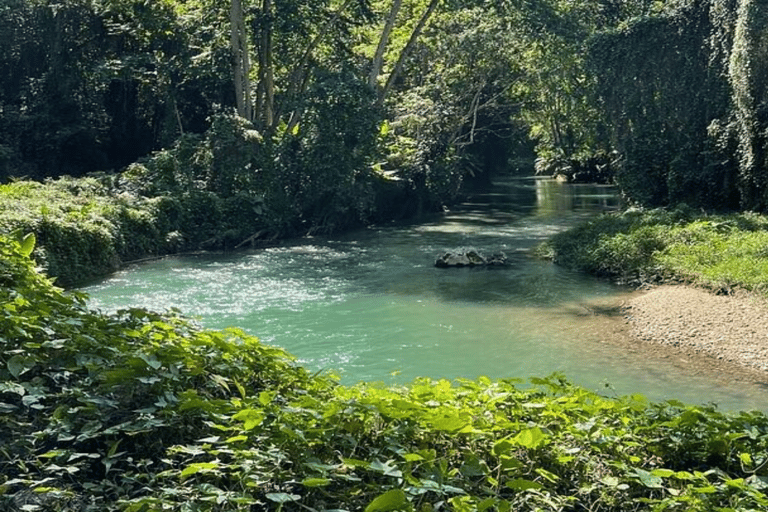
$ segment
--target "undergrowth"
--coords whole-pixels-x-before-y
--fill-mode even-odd
[[[267,346],[239,330],[208,331],[172,312],[160,315],[136,308],[109,315],[87,309],[82,293],[64,293],[32,267],[33,236],[0,239],[0,440],[0,510],[49,511],[346,511],[673,510],[765,510],[768,505],[768,418],[760,412],[721,413],[711,406],[695,407],[675,402],[649,403],[641,396],[606,398],[574,386],[558,375],[533,380],[528,386],[511,380],[417,380],[408,386],[388,387],[372,384],[343,387],[326,375],[310,375],[281,350]]]
[[[764,294],[768,293],[768,217],[748,212],[723,215],[711,215],[700,213],[685,207],[670,210],[660,209],[649,210],[633,209],[617,214],[605,214],[578,227],[558,235],[538,248],[539,254],[551,258],[558,264],[630,283],[668,281],[686,282],[726,292],[739,288]]]

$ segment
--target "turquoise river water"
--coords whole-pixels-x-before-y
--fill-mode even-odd
[[[611,283],[533,258],[529,250],[544,239],[598,212],[618,208],[617,194],[610,186],[570,185],[534,178],[507,178],[474,195],[451,211],[415,224],[376,227],[339,236],[303,238],[271,248],[233,253],[171,257],[131,266],[82,290],[90,294],[90,306],[107,311],[136,306],[162,311],[173,306],[211,328],[240,327],[267,343],[284,347],[309,369],[338,372],[344,384],[361,380],[405,383],[420,375],[436,378],[526,378],[563,372],[570,381],[607,395],[640,393],[652,400],[678,399],[690,403],[715,403],[724,409],[766,409],[768,390],[757,385],[725,382],[713,375],[701,375],[611,342],[608,335],[584,314],[590,304],[618,300],[629,291]],[[512,262],[507,268],[437,269],[432,264],[443,251],[470,246],[484,253],[504,251]]]

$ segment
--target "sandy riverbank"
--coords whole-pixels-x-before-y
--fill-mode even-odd
[[[612,337],[616,343],[625,344],[631,350],[667,359],[693,373],[716,376],[720,380],[758,382],[768,384],[768,300],[746,293],[731,296],[717,295],[702,289],[679,285],[665,285],[636,292],[623,299],[621,303],[605,311],[593,311],[597,316],[611,316]]]

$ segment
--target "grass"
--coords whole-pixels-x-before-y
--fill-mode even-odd
[[[685,282],[717,290],[743,289],[766,295],[768,291],[768,217],[748,212],[720,215],[709,215],[682,207],[672,210],[655,209],[649,210],[634,209],[618,214],[607,214],[556,236],[538,248],[539,254],[565,266],[631,283],[669,281]]]

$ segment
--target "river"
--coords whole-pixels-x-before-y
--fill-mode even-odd
[[[107,311],[130,307],[146,307],[160,312],[174,306],[210,328],[240,327],[267,343],[287,348],[307,369],[337,372],[344,384],[363,380],[402,384],[420,376],[439,378],[526,378],[561,372],[572,382],[607,395],[643,394],[653,401],[675,399],[690,403],[715,403],[723,409],[765,409],[768,393],[758,386],[725,383],[706,375],[689,374],[665,360],[641,356],[618,345],[585,314],[596,304],[613,303],[629,292],[623,287],[531,257],[530,249],[548,237],[600,212],[619,208],[617,192],[609,186],[563,184],[536,178],[507,178],[476,194],[450,211],[413,224],[374,227],[334,237],[303,238],[271,248],[233,253],[170,257],[131,266],[82,290],[90,295],[89,305]],[[432,264],[443,251],[469,246],[483,253],[504,251],[512,264],[501,268],[437,269]]]

